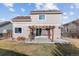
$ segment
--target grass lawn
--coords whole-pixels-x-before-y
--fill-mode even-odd
[[[0,49],[3,49],[13,51],[19,53],[20,53],[20,55],[24,54],[25,55],[52,55],[51,52],[50,47],[54,47],[53,44],[26,44],[22,43],[9,40],[0,40]],[[0,52],[0,56],[2,54],[3,56],[3,52],[5,54],[6,53],[7,56],[7,54],[11,55],[8,53],[5,52],[5,53],[3,51],[1,54]],[[17,55],[19,55],[18,53]],[[13,54],[14,56],[14,53]],[[15,54],[16,56],[16,53]]]
[[[0,55],[5,56],[12,56],[10,55],[15,56],[26,56],[24,55],[29,56],[47,56],[58,55],[62,55],[60,56],[65,55],[65,56],[68,55],[79,55],[79,49],[74,46],[75,45],[67,44],[52,44],[54,43],[50,44],[43,44],[45,43],[39,44],[31,44],[27,43],[27,44],[22,43],[9,40],[0,40]]]

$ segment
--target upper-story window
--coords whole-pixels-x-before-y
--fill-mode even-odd
[[[39,15],[39,20],[45,20],[45,15],[41,14],[43,15]]]
[[[22,33],[22,28],[15,28],[15,33]]]

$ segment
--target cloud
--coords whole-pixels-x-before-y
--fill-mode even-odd
[[[39,9],[42,10],[40,9],[45,10],[59,10],[59,9],[55,4],[51,3],[39,3],[35,4],[35,6],[37,10]]]
[[[15,5],[12,3],[4,3],[4,6],[9,7],[13,7]]]
[[[15,15],[18,16],[20,16],[20,14]]]
[[[69,7],[72,9],[74,9],[74,6],[72,5]]]
[[[67,15],[62,17],[65,19],[68,19],[69,17]]]
[[[45,3],[36,3],[35,5],[36,9],[41,9],[44,4]]]
[[[13,7],[14,7],[14,4],[12,3],[4,3],[3,5],[8,8],[9,11],[14,12],[15,11]]]
[[[23,12],[27,11],[23,8],[21,8],[21,11]]]
[[[70,18],[69,17],[67,13],[68,12],[64,12],[63,14],[63,18],[66,19]]]
[[[6,19],[4,18],[0,18],[0,22],[6,21]]]
[[[75,7],[78,8],[79,8],[79,3],[74,3]]]
[[[47,9],[54,9],[59,10],[57,6],[54,4],[48,3],[50,4],[45,4],[44,8]]]
[[[9,8],[9,11],[14,12],[16,11],[12,8]]]
[[[31,5],[33,3],[28,3],[28,5]]]
[[[74,15],[74,11],[73,13],[71,10],[70,15]]]
[[[63,15],[67,15],[66,11],[65,13],[64,11]]]
[[[68,19],[70,15],[71,16],[75,14],[74,13],[73,11],[70,11],[68,15],[66,11],[65,13],[64,11],[63,16],[64,19]]]

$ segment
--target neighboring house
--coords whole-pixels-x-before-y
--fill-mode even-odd
[[[6,34],[6,37],[11,37],[12,35],[12,23],[9,21],[3,21],[1,22],[0,23],[0,37],[5,37],[4,34]]]
[[[79,37],[79,19],[76,20],[71,22],[63,25],[63,27],[62,32],[63,36],[70,37]]]
[[[16,39],[18,37],[24,37],[29,40],[31,40],[35,38],[37,36],[46,36],[52,41],[55,39],[61,39],[61,28],[60,30],[61,22],[61,11],[57,10],[34,10],[36,11],[31,11],[30,16],[18,16],[12,19],[13,29],[12,35],[13,39]]]

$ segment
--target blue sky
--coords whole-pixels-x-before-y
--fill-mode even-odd
[[[50,3],[13,3],[15,4],[11,3],[7,4],[9,3],[0,3],[0,20],[10,20],[14,17],[19,16],[28,16],[29,15],[31,11],[37,9],[35,10],[40,9],[49,9],[47,10],[52,9],[53,10],[54,9],[61,10],[63,12],[62,17],[62,23],[66,23],[70,22],[79,18],[79,11],[78,13],[79,9],[79,4],[77,3],[54,3],[56,4]]]

